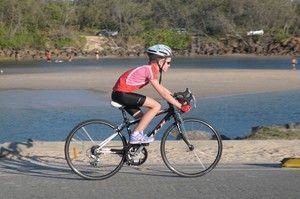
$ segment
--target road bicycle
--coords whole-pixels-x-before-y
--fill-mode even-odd
[[[93,119],[82,122],[73,128],[66,139],[64,148],[66,161],[72,170],[81,177],[92,180],[102,180],[111,177],[121,169],[124,164],[139,166],[146,162],[148,155],[147,146],[150,144],[130,144],[128,138],[131,133],[131,127],[139,122],[141,119],[129,119],[123,105],[113,102],[112,106],[120,109],[123,117],[123,122],[117,126],[108,121],[100,119]],[[222,142],[221,137],[217,130],[210,124],[204,120],[196,117],[186,118],[181,118],[182,112],[171,104],[168,104],[168,108],[163,109],[158,112],[156,116],[164,116],[147,136],[155,136],[165,123],[171,123],[161,138],[160,149],[161,156],[166,166],[173,172],[183,177],[197,177],[205,175],[214,169],[220,160],[222,152]],[[172,95],[181,103],[189,103],[193,102],[196,108],[196,102],[194,96],[188,88],[185,92],[179,92]]]

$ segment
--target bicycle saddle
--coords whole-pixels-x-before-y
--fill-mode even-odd
[[[111,105],[116,108],[121,108],[125,106],[114,101],[111,101]]]

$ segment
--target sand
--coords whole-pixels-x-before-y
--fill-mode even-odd
[[[292,90],[300,88],[300,71],[284,70],[224,70],[192,69],[171,69],[163,77],[163,84],[172,91],[182,91],[186,88],[190,88],[197,97],[203,97],[267,92]],[[32,74],[13,74],[15,75],[4,74],[0,75],[0,90],[21,89],[89,89],[109,93],[111,92],[111,88],[118,77],[124,70],[120,69],[96,69],[93,71],[75,72]],[[221,163],[254,162],[260,162],[279,163],[283,158],[290,157],[300,157],[300,140],[270,140],[236,141],[224,141],[224,149]],[[2,150],[7,150],[6,158],[17,158],[31,161],[48,162],[60,162],[65,164],[63,152],[63,142],[59,143],[51,142],[33,142],[30,146],[23,143],[0,143]],[[159,143],[150,145],[148,163],[162,163],[159,153]],[[139,92],[158,98],[158,96],[150,85]]]
[[[190,88],[196,97],[216,96],[266,92],[300,89],[300,71],[286,70],[235,70],[181,69],[171,69],[163,75],[163,85],[173,92],[186,90],[184,88]],[[0,75],[0,90],[15,89],[89,89],[106,92],[111,92],[112,87],[119,76],[126,69],[96,69],[92,71],[55,73],[29,74],[20,74],[8,75],[4,74]],[[151,86],[147,86],[140,91],[141,93],[155,97],[159,97]]]
[[[226,164],[265,163],[277,164],[279,165],[284,158],[291,158],[300,157],[300,140],[227,140],[223,142],[223,151],[220,163]],[[64,142],[48,142],[37,141],[29,143],[6,143],[0,144],[0,162],[3,157],[15,160],[23,160],[29,162],[36,162],[63,165],[66,163],[64,156]],[[156,141],[147,146],[148,155],[147,164],[163,164],[163,162],[160,153],[160,141]],[[177,161],[180,162],[184,161],[184,157],[177,156]],[[174,145],[174,150],[176,150],[176,145]]]

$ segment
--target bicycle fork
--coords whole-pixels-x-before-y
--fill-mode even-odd
[[[176,125],[179,131],[179,133],[181,137],[187,145],[190,151],[193,151],[194,150],[194,146],[190,143],[189,142],[187,136],[187,132],[184,126],[184,123],[182,118],[178,112],[176,115],[175,121],[176,119]]]

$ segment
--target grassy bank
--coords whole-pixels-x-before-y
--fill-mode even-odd
[[[294,128],[288,129],[283,127],[279,127],[273,126],[271,127],[259,127],[256,131],[251,133],[243,138],[243,139],[248,140],[266,140],[270,139],[277,140],[291,140],[300,139],[300,129]]]

